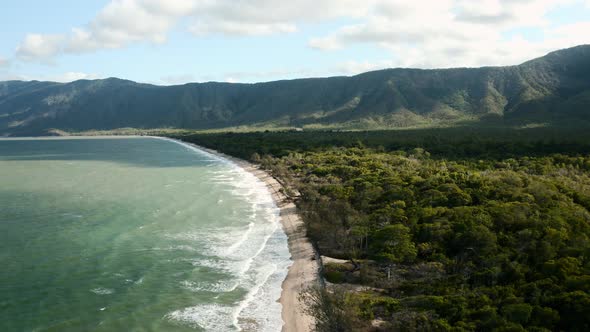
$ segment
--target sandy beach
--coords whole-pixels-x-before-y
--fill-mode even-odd
[[[312,330],[313,318],[304,312],[305,306],[299,300],[299,295],[301,291],[315,283],[318,277],[318,263],[315,257],[315,251],[306,234],[303,222],[297,213],[296,205],[280,191],[282,185],[267,172],[247,161],[229,156],[214,150],[195,145],[181,140],[182,143],[191,145],[210,153],[230,160],[245,170],[254,175],[266,184],[280,212],[280,220],[283,228],[288,238],[288,246],[293,262],[289,269],[287,276],[283,282],[281,296],[279,300],[282,305],[283,332],[304,332]]]

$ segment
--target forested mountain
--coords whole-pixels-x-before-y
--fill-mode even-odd
[[[251,84],[210,83],[188,84],[176,86],[157,86],[113,78],[101,80],[81,80],[69,83],[7,81],[0,83],[0,135],[43,134],[50,128],[78,131],[96,129],[110,129],[126,127],[145,128],[161,128],[165,127],[201,129],[240,126],[319,126],[372,129],[379,128],[427,126],[442,124],[471,123],[494,121],[510,124],[573,122],[590,121],[590,44],[557,51],[517,66],[426,70],[412,69],[390,69],[371,72],[349,77],[314,78]]]

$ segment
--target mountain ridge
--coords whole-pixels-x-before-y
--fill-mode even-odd
[[[544,123],[590,121],[590,45],[582,45],[556,51],[518,65],[501,67],[429,69],[395,68],[368,72],[352,76],[339,76],[320,78],[307,78],[255,83],[235,83],[211,82],[164,86],[140,83],[118,78],[94,80],[80,80],[68,83],[33,81],[0,81],[0,135],[19,135],[42,134],[53,128],[71,131],[116,129],[123,127],[209,129],[243,126],[261,126],[268,127],[297,126],[371,129],[450,125],[466,122],[474,124],[493,121],[511,124]]]

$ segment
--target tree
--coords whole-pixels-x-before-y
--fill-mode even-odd
[[[314,329],[317,332],[345,332],[352,331],[352,316],[347,311],[346,298],[346,294],[341,288],[334,288],[331,293],[321,286],[315,286],[307,289],[300,295],[300,299],[305,305],[305,312],[314,318],[315,322]]]
[[[502,308],[502,313],[505,318],[510,321],[516,323],[524,325],[528,322],[531,316],[533,309],[531,305],[524,303],[518,304],[511,304],[507,305]]]
[[[417,252],[416,245],[412,242],[410,229],[402,224],[395,224],[393,225],[388,225],[376,231],[373,236],[373,251],[376,257],[382,260],[393,263],[410,262],[416,258]]]

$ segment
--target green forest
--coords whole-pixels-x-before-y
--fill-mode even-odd
[[[316,319],[318,331],[589,331],[590,326],[590,138],[588,132],[545,128],[516,130],[512,129],[455,128],[392,131],[342,132],[321,131],[238,133],[176,133],[174,137],[258,163],[283,182],[298,206],[309,236],[321,255],[342,259],[348,262],[324,264],[322,272],[329,288],[310,289],[305,296]]]

